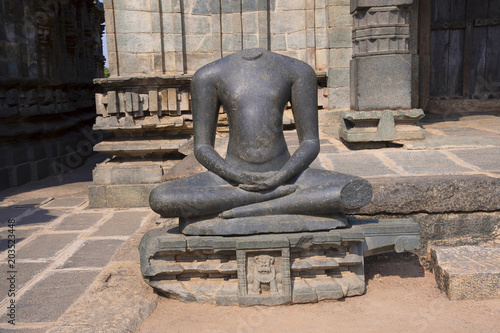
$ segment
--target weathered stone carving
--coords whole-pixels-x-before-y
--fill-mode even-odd
[[[68,171],[82,163],[91,151],[82,152],[79,148],[86,144],[94,144],[100,140],[89,141],[83,133],[88,134],[93,121],[94,97],[95,89],[92,83],[92,78],[103,76],[104,61],[101,40],[104,17],[101,4],[92,0],[76,1],[32,0],[28,1],[12,1],[1,10],[0,43],[4,52],[0,56],[0,138],[2,142],[0,149],[0,156],[7,156],[0,166],[0,189],[25,183]]]

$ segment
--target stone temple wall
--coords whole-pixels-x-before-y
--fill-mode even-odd
[[[101,38],[104,18],[102,6],[92,0],[4,0],[0,4],[0,139],[2,143],[0,149],[0,190],[64,172],[80,165],[92,151],[92,145],[99,141],[90,130],[95,118],[95,88],[91,79],[103,76],[104,61]]]

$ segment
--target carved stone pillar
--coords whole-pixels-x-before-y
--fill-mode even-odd
[[[353,35],[353,58],[350,65],[351,77],[351,109],[359,112],[347,112],[342,115],[343,122],[340,134],[343,139],[349,142],[386,141],[413,139],[420,139],[424,138],[424,132],[417,124],[418,120],[423,117],[423,111],[411,108],[417,104],[418,70],[418,56],[416,51],[414,33],[416,26],[417,20],[414,14],[416,10],[413,0],[351,0],[351,12],[354,18]]]

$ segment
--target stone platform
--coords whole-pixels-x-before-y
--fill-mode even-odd
[[[189,302],[209,302],[221,305],[272,305],[315,302],[365,294],[364,256],[394,251],[399,252],[414,250],[420,246],[419,225],[409,219],[363,220],[350,218],[351,227],[327,231],[243,236],[186,236],[180,233],[178,227],[167,227],[152,230],[145,234],[140,244],[141,270],[146,282],[159,291],[167,296]]]
[[[500,298],[500,248],[494,248],[479,246],[459,246],[457,247],[434,247],[431,253],[433,266],[437,283],[440,289],[452,300],[463,299],[479,299]]]

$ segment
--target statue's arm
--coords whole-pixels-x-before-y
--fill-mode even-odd
[[[245,175],[231,167],[217,152],[214,148],[218,116],[220,105],[213,73],[209,68],[206,72],[202,69],[195,74],[191,83],[193,124],[194,138],[194,153],[197,160],[206,168],[223,178],[240,184],[245,182]]]

